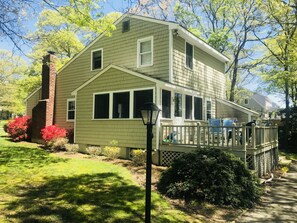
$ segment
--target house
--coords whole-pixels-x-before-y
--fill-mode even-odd
[[[262,95],[258,93],[254,93],[254,94],[250,96],[252,97],[246,98],[240,103],[245,107],[251,109],[258,112],[262,118],[267,119],[270,117],[271,117],[271,113],[279,111],[280,107],[266,96]]]
[[[32,139],[37,142],[40,137],[40,129],[48,125],[57,124],[61,127],[74,130],[74,142],[80,144],[81,149],[90,145],[107,146],[112,140],[116,140],[121,148],[121,157],[128,157],[131,149],[146,148],[146,128],[142,123],[139,110],[145,102],[153,102],[162,109],[158,122],[154,129],[153,147],[159,151],[154,158],[155,163],[162,163],[160,152],[161,143],[163,136],[162,125],[181,125],[192,126],[199,122],[206,121],[210,118],[235,118],[240,122],[247,122],[257,117],[258,113],[226,100],[225,64],[230,60],[187,30],[176,23],[163,21],[137,15],[125,14],[115,22],[116,30],[112,32],[112,37],[107,37],[103,33],[58,71],[55,70],[55,57],[52,52],[44,58],[42,80],[42,86],[26,98],[27,110],[27,115],[32,116],[34,127]]]

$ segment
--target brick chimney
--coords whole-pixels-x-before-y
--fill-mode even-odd
[[[42,74],[42,78],[41,99],[32,111],[32,141],[40,142],[41,136],[40,131],[45,127],[54,124],[54,116],[55,96],[56,74],[56,61],[57,59],[54,52],[49,51],[47,55],[43,57]]]
[[[46,115],[45,126],[48,126],[53,124],[54,120],[54,113],[55,95],[56,75],[56,61],[57,59],[54,52],[50,51],[49,50],[48,55],[47,55],[43,58],[42,73],[42,89],[41,100],[46,100]]]

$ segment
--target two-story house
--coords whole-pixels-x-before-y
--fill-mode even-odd
[[[55,57],[51,54],[45,57],[42,87],[33,92],[27,99],[27,115],[32,115],[35,128],[33,138],[37,139],[40,129],[43,125],[57,124],[61,127],[74,130],[74,141],[82,146],[93,145],[106,146],[113,140],[118,141],[118,145],[123,148],[123,157],[128,154],[130,148],[146,148],[146,128],[142,125],[139,109],[146,102],[155,102],[162,111],[158,122],[154,129],[154,140],[153,145],[157,150],[159,146],[159,128],[161,124],[189,124],[211,118],[236,118],[240,121],[250,121],[257,113],[226,100],[225,64],[230,60],[187,30],[176,23],[163,21],[141,16],[125,14],[115,24],[116,30],[112,32],[112,36],[108,37],[103,33],[58,71],[57,75],[52,61]]]

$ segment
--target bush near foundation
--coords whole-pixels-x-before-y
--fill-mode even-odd
[[[29,130],[31,122],[31,118],[28,116],[24,116],[22,117],[18,117],[8,123],[6,129],[3,129],[9,134],[13,141],[17,142],[18,141],[22,141],[26,140],[30,137]]]
[[[231,154],[223,152],[221,150],[210,148],[200,149],[193,153],[184,154],[173,162],[172,166],[162,174],[157,186],[159,191],[166,196],[173,198],[183,199],[186,201],[206,201],[218,205],[229,205],[240,208],[249,208],[253,207],[260,197],[262,189],[258,179],[250,172],[241,160]]]
[[[118,141],[114,140],[111,141],[109,146],[105,146],[103,149],[103,150],[102,154],[107,157],[111,159],[114,159],[119,158],[120,152],[120,148],[116,145],[118,145]]]
[[[141,166],[145,164],[146,160],[146,154],[144,150],[140,149],[133,149],[131,152],[131,158],[133,165],[137,166]]]
[[[63,128],[61,128],[57,125],[51,125],[46,127],[41,130],[42,139],[45,141],[45,146],[50,149],[53,150],[57,150],[65,148],[65,144],[69,143],[68,142],[68,139],[66,138],[67,134],[67,130]]]

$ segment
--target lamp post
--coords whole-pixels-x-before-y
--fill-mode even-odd
[[[145,223],[150,223],[151,215],[151,178],[152,150],[152,140],[153,136],[152,129],[153,125],[155,125],[157,121],[160,110],[161,111],[154,103],[150,102],[144,104],[144,105],[141,109],[141,115],[143,123],[143,124],[147,126],[147,147],[146,174],[146,188],[145,209]]]

